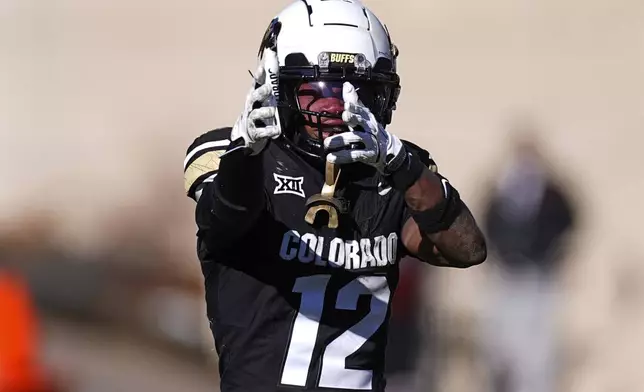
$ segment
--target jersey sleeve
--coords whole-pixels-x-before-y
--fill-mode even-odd
[[[188,148],[184,162],[184,183],[187,196],[196,201],[195,212],[195,221],[198,229],[197,236],[210,250],[223,249],[231,246],[251,230],[265,208],[265,202],[262,157],[251,157],[246,155],[244,149],[234,149],[231,140],[231,128],[223,128],[207,132],[197,138]]]
[[[184,162],[184,186],[187,196],[196,201],[198,201],[206,185],[213,182],[219,169],[221,155],[225,153],[230,143],[230,138],[231,128],[221,128],[207,132],[196,138],[187,150]]]

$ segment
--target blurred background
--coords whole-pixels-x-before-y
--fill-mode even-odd
[[[403,89],[391,131],[430,150],[443,173],[454,182],[488,236],[491,253],[487,263],[467,270],[447,270],[403,260],[403,281],[394,303],[389,369],[392,391],[587,392],[644,392],[644,374],[640,369],[644,354],[644,243],[642,237],[644,186],[641,149],[644,138],[644,5],[641,0],[366,0],[367,4],[387,25],[401,52],[399,67]],[[202,132],[234,122],[246,94],[260,39],[270,19],[290,1],[156,0],[5,0],[0,3],[0,273],[0,391],[217,391],[217,359],[205,316],[201,279],[195,252],[194,204],[183,192],[182,163],[187,146]]]

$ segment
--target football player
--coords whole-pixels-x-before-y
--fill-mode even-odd
[[[486,243],[470,212],[451,183],[439,174],[428,152],[386,130],[401,89],[395,63],[398,53],[385,27],[373,13],[356,0],[303,0],[286,7],[270,24],[259,48],[259,66],[242,112],[233,127],[214,130],[199,136],[189,148],[184,163],[186,193],[196,201],[198,252],[205,280],[207,310],[219,358],[222,392],[319,391],[384,391],[386,383],[383,374],[390,303],[398,282],[398,262],[405,254],[434,265],[464,268],[482,263],[486,257]],[[335,195],[340,205],[337,229],[318,219],[310,225],[305,219],[308,198],[319,193],[325,182],[325,167],[328,162],[341,168]]]

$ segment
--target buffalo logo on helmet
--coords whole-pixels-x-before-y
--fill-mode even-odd
[[[277,50],[277,38],[280,32],[281,28],[281,23],[278,18],[274,18],[270,23],[264,34],[258,53],[258,57],[261,56],[265,48],[269,48],[273,50]]]

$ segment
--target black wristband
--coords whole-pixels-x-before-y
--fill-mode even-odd
[[[389,182],[394,189],[404,192],[418,180],[426,167],[416,155],[410,152],[402,152],[405,154],[402,160],[402,162],[397,165],[397,169],[391,173],[388,177]]]
[[[426,234],[431,234],[448,229],[459,215],[462,209],[462,205],[458,191],[449,184],[442,176],[438,175],[441,179],[445,187],[446,193],[444,197],[439,204],[427,210],[421,211],[412,211],[411,215],[421,231]]]

